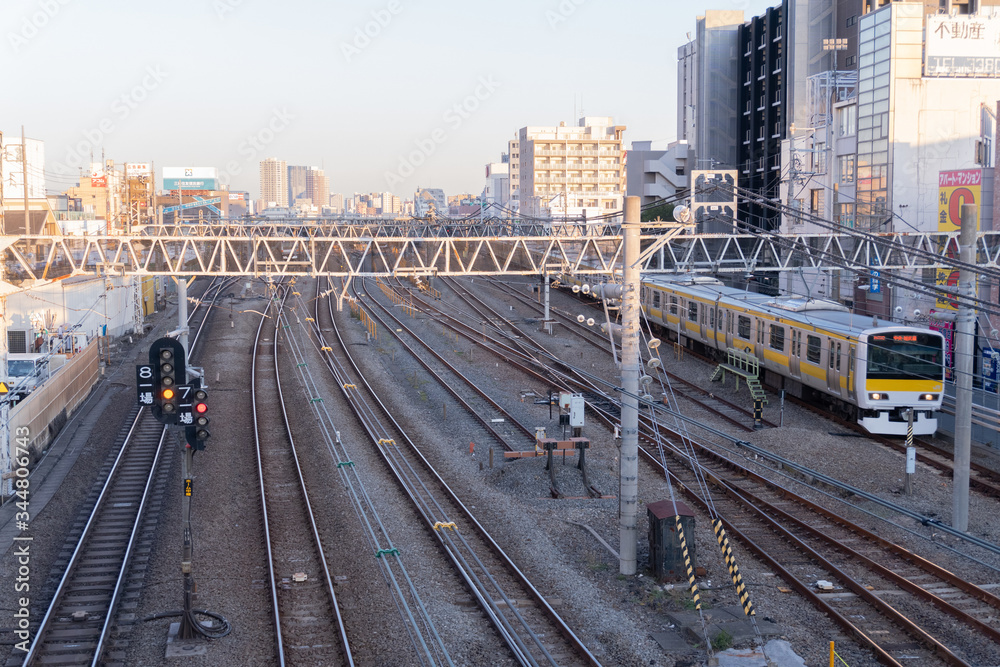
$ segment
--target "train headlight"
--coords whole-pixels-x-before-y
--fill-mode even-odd
[[[935,401],[939,398],[937,394],[932,394],[928,393],[920,395],[919,400],[924,401]]]
[[[872,392],[868,394],[869,399],[873,401],[885,401],[889,400],[889,395],[884,392]]]

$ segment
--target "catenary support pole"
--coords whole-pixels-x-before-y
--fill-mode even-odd
[[[622,384],[623,388],[621,418],[622,436],[620,458],[620,574],[633,575],[637,572],[637,488],[638,460],[638,386],[640,363],[639,340],[639,307],[640,269],[638,262],[640,251],[640,198],[636,196],[625,197],[623,233],[624,237],[623,267],[624,289],[622,309]]]
[[[970,305],[971,301],[959,302],[956,320],[955,337],[955,373],[956,395],[952,528],[963,531],[968,531],[970,462],[971,454],[972,383],[974,345],[973,334],[975,313]],[[975,264],[975,246],[977,231],[977,217],[976,204],[963,204],[961,214],[961,227],[959,239],[960,261],[966,266]],[[976,297],[975,274],[971,269],[961,268],[959,276],[959,293],[969,299]]]

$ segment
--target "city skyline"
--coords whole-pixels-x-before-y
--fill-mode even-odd
[[[267,157],[326,170],[332,192],[390,191],[407,199],[420,187],[439,187],[448,192],[482,192],[484,165],[498,160],[519,127],[575,122],[582,115],[606,115],[629,127],[624,141],[676,139],[676,48],[686,42],[701,8],[678,2],[661,3],[572,0],[537,4],[519,0],[498,11],[448,2],[418,9],[400,0],[350,8],[297,1],[279,11],[253,0],[178,1],[166,9],[107,0],[87,4],[15,0],[0,7],[0,22],[9,27],[2,47],[7,53],[4,81],[8,90],[26,90],[30,95],[7,95],[0,131],[17,136],[24,124],[27,136],[45,141],[47,188],[59,192],[74,184],[81,168],[102,158],[167,166],[218,167],[221,181],[258,197],[259,163]],[[724,4],[753,15],[776,2],[740,0]],[[81,57],[80,44],[112,44],[96,61]],[[75,62],[87,63],[74,75]]]

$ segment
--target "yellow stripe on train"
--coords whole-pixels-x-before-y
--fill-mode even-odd
[[[914,392],[941,392],[943,388],[942,383],[932,380],[890,379],[866,379],[865,387],[866,391],[891,392],[895,391]]]

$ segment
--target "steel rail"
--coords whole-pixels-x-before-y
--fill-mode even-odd
[[[540,610],[555,626],[558,632],[569,644],[577,655],[589,665],[600,665],[597,660],[549,603],[480,523],[405,433],[369,385],[349,352],[342,339],[341,346],[357,377],[380,407],[388,422],[392,424],[413,455],[442,490],[449,501],[453,504],[479,537],[506,567],[507,572],[511,574]],[[474,593],[488,616],[501,615],[492,600],[487,600],[479,594]],[[333,321],[332,302],[328,301],[328,308],[331,321]],[[512,613],[519,614],[518,610],[512,605],[507,606]],[[316,330],[321,336],[322,332],[316,322]],[[328,367],[333,361],[327,360]],[[339,339],[340,332],[335,328]],[[447,530],[434,532],[452,532]],[[439,535],[438,539],[444,539]]]
[[[336,599],[333,580],[328,565],[296,449],[281,387],[278,359],[278,334],[280,330],[276,315],[272,349],[275,378],[278,396],[278,405],[280,409],[304,505],[303,509],[308,520],[310,531],[317,557],[322,569],[324,586],[335,622],[339,639],[341,656],[348,665],[354,665],[343,617]],[[257,468],[268,564],[269,580],[273,607],[277,654],[279,665],[286,666],[286,651],[282,621],[281,601],[277,589],[277,578],[271,526],[271,515],[268,510],[268,494],[266,488],[258,406],[257,362],[260,355],[260,341],[266,317],[262,316],[254,340],[254,351],[251,368],[251,395],[255,444],[258,464]],[[287,291],[282,300],[287,296]]]
[[[45,614],[36,630],[34,639],[22,662],[24,666],[33,664],[48,647],[47,636],[54,621],[54,613],[63,602],[79,563],[90,547],[88,541],[101,520],[107,499],[112,491],[112,482],[117,479],[124,463],[132,455],[133,449],[132,445],[140,433],[140,424],[147,413],[142,408],[138,409],[95,502]],[[124,550],[101,626],[95,637],[91,665],[97,665],[103,656],[105,645],[121,594],[121,587],[130,566],[131,557],[154,479],[158,469],[167,435],[167,427],[162,426],[155,450],[151,454],[152,458],[142,492],[139,496],[134,522],[129,531],[129,537],[123,546]],[[208,308],[192,342],[193,347],[208,318]],[[200,303],[189,315],[189,323],[200,310]],[[215,294],[216,299],[222,288],[221,282]],[[211,284],[205,291],[211,290]]]
[[[802,550],[806,551],[818,562],[837,574],[859,596],[878,608],[882,614],[888,617],[933,650],[937,655],[950,664],[962,665],[966,664],[949,649],[870,592],[796,537],[787,529],[779,525],[768,514],[755,509],[763,519],[773,524],[774,529],[784,531],[787,539],[796,542]],[[918,586],[859,553],[852,554],[875,571],[893,581],[899,586],[920,597],[931,602],[946,612],[979,630],[991,637],[1000,636],[993,628],[963,612],[939,597],[928,593]],[[967,582],[928,561],[920,558],[897,546],[899,555],[910,555],[923,562],[918,564],[925,566],[925,570],[965,591],[977,599],[992,605],[1000,603],[1000,599]],[[886,652],[881,650],[874,641],[809,590],[807,596],[822,604],[822,608],[843,623],[864,642],[870,643],[873,649],[889,664],[899,664]],[[749,500],[743,498],[742,503],[749,506],[764,505],[776,515],[780,515],[815,536],[826,540],[838,548],[845,548],[820,531],[813,529],[804,522],[763,501]],[[762,477],[743,468],[723,457],[717,457],[722,461],[757,480],[770,486],[775,485]],[[750,495],[742,490],[737,492],[734,487],[711,474],[710,479],[730,494]],[[825,514],[835,521],[853,529],[853,525],[845,519],[826,510]],[[643,457],[665,472],[658,460],[643,447]],[[755,550],[760,552],[761,556],[779,566],[775,560],[754,544]],[[615,421],[613,415],[606,415],[606,422],[612,425]],[[781,567],[788,575],[790,583],[799,581]],[[643,435],[645,439],[654,439],[647,430]],[[678,480],[684,490],[697,496]],[[670,432],[673,437],[687,437],[676,433]],[[787,490],[778,487],[781,493],[790,494]],[[746,536],[741,534],[742,538],[752,543]],[[709,451],[698,445],[700,451]],[[699,502],[707,507],[704,501],[699,498]],[[732,528],[734,534],[740,534],[736,529]],[[859,534],[867,531],[858,528]],[[809,503],[803,499],[802,503]],[[731,522],[725,522],[731,526]]]

